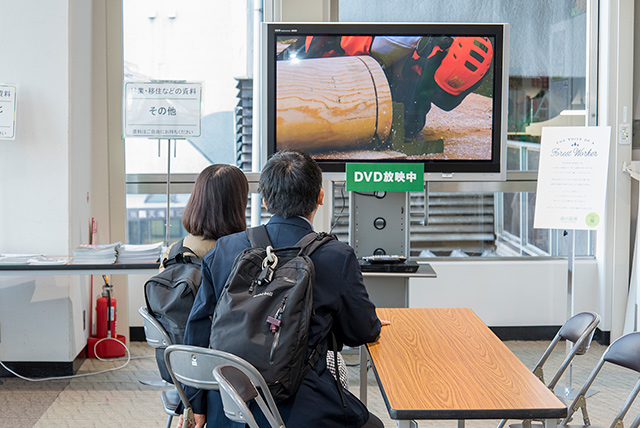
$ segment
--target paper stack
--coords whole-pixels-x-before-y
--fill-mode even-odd
[[[161,255],[163,243],[159,242],[154,244],[138,245],[126,244],[121,246],[118,250],[118,263],[153,263],[157,262]]]
[[[111,264],[115,262],[117,257],[117,251],[121,244],[120,241],[116,243],[108,244],[102,244],[90,245],[86,244],[80,245],[73,251],[73,264]]]

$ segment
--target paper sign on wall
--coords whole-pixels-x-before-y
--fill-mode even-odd
[[[16,86],[9,84],[0,84],[0,139],[15,140],[16,116]]]
[[[610,140],[610,127],[547,127],[542,130],[534,224],[534,228],[542,228],[584,230],[594,230],[602,225],[604,216]]]
[[[162,82],[126,82],[124,86],[123,102],[124,128],[124,137],[171,138],[184,138],[197,137],[201,135],[201,99],[202,83]]]

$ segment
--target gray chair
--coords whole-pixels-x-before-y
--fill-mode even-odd
[[[572,346],[562,363],[547,386],[552,392],[576,355],[584,355],[590,347],[594,332],[600,321],[600,317],[597,313],[591,312],[582,312],[573,316],[562,326],[553,339],[534,368],[533,373],[539,378],[541,382],[545,383],[543,367],[561,339],[572,342]],[[528,426],[531,422],[527,420],[520,424],[513,424],[509,426],[515,428],[522,425]],[[502,420],[497,428],[503,428],[507,420]]]
[[[612,343],[606,350],[588,377],[586,381],[569,407],[567,417],[560,422],[559,426],[563,428],[583,428],[592,425],[587,410],[586,394],[606,362],[632,370],[640,375],[640,332],[634,332],[621,337]],[[621,409],[618,413],[609,427],[612,428],[623,428],[623,420],[634,401],[640,391],[640,379],[639,379],[627,398]],[[583,425],[569,425],[574,415],[578,410],[581,410],[583,422]],[[632,422],[631,427],[636,428],[640,422],[640,416]],[[539,427],[539,424],[531,424],[531,426]]]
[[[260,428],[255,420],[247,403],[253,400],[257,403],[272,428],[280,428],[285,426],[280,422],[281,418],[277,410],[270,409],[245,371],[233,366],[227,365],[215,367],[213,374],[218,383],[225,414],[231,421],[247,424],[251,428]]]
[[[629,427],[630,428],[639,428],[640,426],[640,413],[631,424]]]
[[[258,371],[248,362],[234,355],[222,351],[187,345],[170,345],[165,351],[164,357],[168,370],[184,406],[184,421],[194,422],[193,413],[191,406],[182,385],[197,388],[203,390],[219,390],[218,380],[214,376],[214,368],[224,365],[234,367],[242,371],[263,396],[270,411],[274,416],[278,427],[285,427],[275,403],[264,380]]]
[[[587,405],[585,397],[588,390],[606,362],[632,370],[640,375],[640,332],[634,332],[621,337],[612,343],[606,350],[600,359],[570,406],[568,415],[560,424],[569,427],[577,427],[580,425],[567,425],[571,420],[574,413],[579,409],[581,410],[584,426],[591,425],[587,410]],[[640,391],[640,379],[639,379],[626,400],[622,408],[616,416],[610,427],[613,428],[622,428],[622,422],[633,402]]]
[[[148,311],[143,305],[138,311],[142,318],[145,333],[145,337],[148,344],[155,349],[164,349],[171,344],[171,340],[163,327]],[[161,395],[161,399],[164,409],[168,416],[166,426],[166,428],[170,427],[174,416],[179,416],[176,411],[180,401],[179,395],[175,388],[162,391]],[[139,381],[144,384],[151,385],[149,381]],[[165,382],[165,386],[174,386],[166,382]]]

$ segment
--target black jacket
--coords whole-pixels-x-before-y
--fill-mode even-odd
[[[381,326],[363,283],[362,275],[353,249],[346,244],[338,241],[330,241],[318,249],[311,257],[315,266],[314,312],[310,323],[309,350],[315,348],[318,343],[326,343],[332,330],[341,342],[349,346],[358,346],[375,340],[379,335]],[[326,344],[321,357],[313,370],[309,371],[296,395],[278,406],[286,425],[298,428],[325,426],[330,427],[362,427],[368,419],[368,412],[364,404],[349,392],[344,390],[345,407],[333,377],[326,367]],[[202,267],[203,279],[188,321],[185,336],[185,344],[208,347],[212,315],[236,256],[251,245],[245,231],[219,239],[214,249],[204,257]],[[312,231],[311,225],[303,218],[286,219],[274,215],[266,226],[270,238],[275,248],[292,246],[302,237]],[[192,391],[191,403],[195,413],[206,413],[208,427],[242,427],[242,425],[231,422],[224,416],[219,392]],[[258,410],[253,412],[260,426],[269,426]]]

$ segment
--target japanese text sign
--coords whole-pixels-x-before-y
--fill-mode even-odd
[[[412,163],[346,163],[346,191],[422,191],[424,186],[424,167],[421,163],[416,164]]]
[[[197,137],[201,135],[201,99],[202,87],[201,83],[159,82],[126,82],[124,86],[123,102],[124,128],[124,137],[171,138],[182,138]]]
[[[592,230],[601,226],[604,216],[611,127],[547,127],[542,130],[534,223],[534,228],[547,228],[581,230]]]
[[[16,86],[8,84],[0,84],[0,139],[4,139],[11,140],[15,139],[16,117]]]

